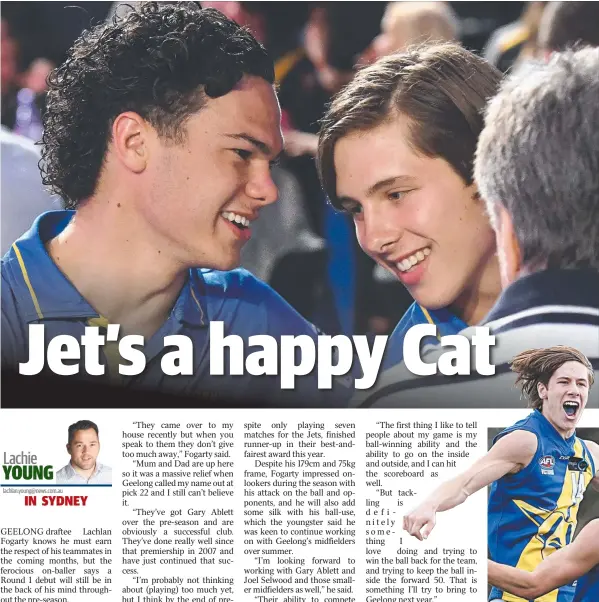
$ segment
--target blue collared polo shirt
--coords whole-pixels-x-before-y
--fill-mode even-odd
[[[105,376],[88,376],[81,361],[78,378],[107,380],[112,377],[119,385],[213,398],[217,396],[240,397],[250,400],[266,400],[277,405],[346,406],[351,392],[351,378],[336,382],[332,390],[318,390],[316,369],[306,376],[296,377],[295,390],[280,390],[280,376],[230,376],[225,362],[225,376],[211,376],[209,368],[209,325],[211,321],[223,321],[225,336],[233,333],[242,337],[246,355],[257,350],[248,347],[247,340],[251,335],[266,334],[278,339],[284,335],[307,335],[316,340],[317,330],[298,313],[271,288],[243,268],[226,272],[191,268],[188,278],[164,324],[145,344],[146,368],[140,375],[124,377],[118,374],[118,362],[111,362],[108,343],[103,349],[106,368]],[[80,340],[87,325],[106,326],[107,322],[82,296],[59,269],[46,251],[45,244],[64,230],[73,215],[74,211],[51,211],[38,217],[29,231],[16,241],[2,260],[2,368],[18,369],[18,362],[28,362],[29,324],[44,324],[46,341],[60,334],[68,334]],[[168,376],[162,372],[160,362],[163,354],[174,349],[164,348],[164,337],[177,334],[191,337],[194,349],[194,375]]]
[[[434,345],[439,344],[440,338],[447,335],[457,334],[469,326],[465,322],[445,308],[434,310],[428,310],[414,302],[408,309],[390,336],[385,353],[383,364],[383,370],[387,370],[403,362],[403,345],[406,334],[411,327],[421,324],[434,324],[437,328],[437,337],[424,337],[421,345]]]

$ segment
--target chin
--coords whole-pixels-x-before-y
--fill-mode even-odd
[[[233,270],[239,267],[240,265],[240,261],[241,260],[238,259],[227,262],[225,261],[223,262],[219,262],[219,263],[218,267],[212,268],[221,271],[228,271]]]
[[[453,303],[450,296],[446,295],[441,296],[433,294],[434,293],[428,294],[424,293],[413,294],[414,300],[421,306],[429,310],[437,310],[449,307]]]
[[[229,271],[239,267],[241,262],[240,256],[238,254],[237,256],[223,257],[209,261],[204,258],[203,260],[197,262],[197,267],[205,269],[210,269],[220,271]]]

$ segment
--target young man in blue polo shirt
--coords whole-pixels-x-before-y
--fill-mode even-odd
[[[57,334],[83,335],[85,326],[120,325],[119,335],[143,335],[147,369],[138,376],[120,379],[109,344],[104,350],[109,376],[133,386],[191,394],[216,391],[284,404],[291,400],[308,405],[343,405],[347,389],[318,391],[315,374],[298,377],[295,391],[280,391],[278,377],[209,377],[209,322],[224,321],[224,334],[239,334],[245,341],[254,334],[316,336],[316,330],[267,286],[247,272],[238,269],[241,249],[261,208],[275,201],[278,194],[269,170],[283,148],[278,102],[273,87],[273,64],[262,46],[247,32],[215,10],[192,8],[188,3],[163,6],[149,2],[110,24],[97,27],[78,38],[65,63],[51,74],[44,125],[43,168],[45,183],[63,198],[67,211],[44,213],[4,257],[2,269],[2,367],[15,368],[17,363],[27,361],[28,325],[44,324],[46,343]],[[184,334],[194,341],[194,376],[165,376],[160,368],[164,336]]]
[[[501,287],[494,235],[472,175],[477,139],[483,127],[482,111],[488,99],[496,93],[502,76],[495,68],[456,43],[425,46],[385,57],[361,71],[335,98],[322,121],[317,162],[322,183],[333,206],[352,215],[359,244],[368,255],[402,282],[415,300],[392,333],[386,349],[384,369],[402,363],[404,337],[412,326],[429,323],[436,325],[438,338],[457,333],[482,319],[499,296]],[[434,336],[424,342],[438,343]]]

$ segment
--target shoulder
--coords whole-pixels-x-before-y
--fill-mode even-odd
[[[404,314],[392,332],[389,338],[389,342],[390,348],[397,349],[401,352],[403,341],[408,331],[412,326],[427,322],[419,306],[414,302]]]
[[[109,466],[103,464],[99,464],[97,472],[95,476],[97,482],[111,484],[112,480],[112,468]]]
[[[208,316],[210,320],[223,320],[229,322],[235,322],[244,330],[250,330],[258,334],[317,334],[315,327],[306,320],[270,286],[257,278],[247,270],[241,268],[225,272],[213,270],[198,270],[198,274],[205,287],[204,295],[208,308]]]
[[[392,336],[398,336],[404,334],[405,336],[405,331],[414,325],[422,323],[427,321],[419,305],[415,301],[406,311],[393,331]]]
[[[18,268],[12,249],[2,258],[1,269],[1,277],[2,293],[0,297],[2,332],[2,357],[5,358],[7,351],[5,347],[10,348],[14,346],[19,334],[20,326],[24,322],[22,319],[22,309],[17,300],[25,298],[24,291],[13,271]]]
[[[495,445],[500,445],[506,448],[521,445],[528,448],[532,448],[536,449],[538,441],[538,436],[534,431],[523,428],[515,428],[514,430],[510,430],[497,436]]]
[[[67,464],[59,470],[56,474],[56,481],[59,482],[64,481],[68,479],[70,475],[70,466],[71,465]]]
[[[196,272],[204,282],[209,293],[218,293],[218,291],[226,292],[228,296],[235,297],[241,297],[248,300],[251,296],[256,294],[259,289],[263,287],[270,288],[259,280],[247,270],[239,268],[228,271],[223,271],[208,269],[197,269]]]
[[[14,154],[20,157],[24,156],[28,157],[37,164],[41,156],[40,150],[35,144],[34,142],[25,137],[8,130],[6,128],[2,127],[0,131],[0,142],[2,149],[2,154],[5,158],[10,157]]]
[[[30,298],[27,289],[27,280],[25,276],[22,259],[14,243],[6,254],[2,257],[1,264],[1,275],[2,293],[1,298],[2,316],[3,322],[7,320],[11,321],[18,318],[23,308],[23,304],[28,302]]]
[[[417,303],[413,303],[404,314],[394,329],[389,337],[388,343],[385,352],[383,368],[385,370],[389,369],[398,364],[400,364],[403,358],[403,342],[406,334],[410,327],[418,323],[414,315],[417,307]]]
[[[494,456],[497,456],[514,461],[523,467],[528,465],[536,454],[538,447],[538,436],[531,430],[518,429],[507,432],[495,440],[492,450]]]
[[[214,307],[227,303],[235,303],[246,306],[255,306],[267,304],[277,306],[283,306],[287,303],[267,284],[260,280],[247,270],[241,268],[229,271],[206,270],[202,269],[197,271],[200,278],[204,282],[206,295],[208,303]]]
[[[504,429],[494,437],[494,442],[514,432],[530,432],[536,437],[540,429],[538,422],[537,410],[529,413],[526,417],[518,421],[512,425]]]

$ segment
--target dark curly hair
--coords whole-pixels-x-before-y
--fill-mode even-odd
[[[152,2],[83,33],[70,50],[66,61],[51,73],[45,114],[41,165],[44,183],[62,198],[66,208],[76,208],[79,202],[93,194],[103,163],[114,119],[126,110],[136,112],[153,126],[161,136],[179,142],[184,140],[183,122],[202,107],[207,97],[216,98],[229,93],[245,74],[259,76],[270,83],[274,82],[274,65],[263,46],[249,32],[214,9],[202,9],[198,3],[179,3],[164,5]]]

